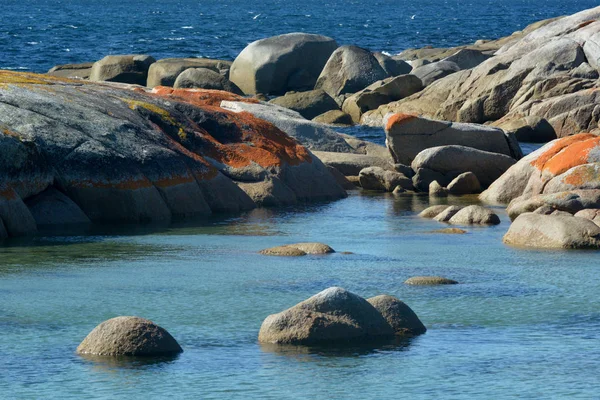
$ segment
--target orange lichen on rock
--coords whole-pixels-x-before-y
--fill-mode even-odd
[[[576,166],[588,163],[588,155],[591,149],[600,146],[600,137],[594,136],[586,140],[579,141],[571,144],[565,148],[546,162],[543,167],[543,171],[547,171],[556,176],[563,173]]]
[[[571,172],[564,180],[565,183],[571,185],[578,187],[583,186],[587,183],[592,182],[596,182],[600,181],[600,169],[595,167],[594,165],[583,165]]]
[[[399,125],[414,119],[418,117],[418,116],[414,114],[410,114],[398,113],[393,115],[388,119],[385,130],[390,131],[394,125]]]
[[[598,138],[595,135],[587,133],[583,133],[571,136],[560,139],[555,142],[550,149],[547,150],[543,153],[535,160],[531,162],[532,166],[540,170],[544,169],[546,164],[554,157],[558,154],[564,149],[575,143],[587,140],[591,138]]]
[[[5,184],[0,184],[0,200],[13,200],[17,198],[18,196],[14,189],[11,187]]]
[[[251,103],[258,103],[257,100],[237,95],[226,91],[203,89],[176,89],[169,87],[160,86],[153,88],[152,93],[164,98],[171,98],[198,106],[220,106],[222,101],[235,101]]]

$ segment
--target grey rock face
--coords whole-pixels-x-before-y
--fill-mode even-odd
[[[316,117],[329,111],[340,110],[334,99],[322,90],[310,90],[312,91],[289,93],[281,97],[276,98],[270,101],[270,103],[296,111],[306,119],[313,119]]]
[[[386,73],[372,53],[367,50],[354,46],[342,46],[334,51],[324,67],[315,85],[315,89],[322,89],[334,98],[342,94],[351,93],[355,93],[380,80],[387,78],[388,74]]]
[[[234,84],[222,75],[219,73],[207,68],[189,68],[182,72],[175,81],[174,88],[199,88],[217,90],[222,90],[234,93],[234,94],[243,95],[242,91]]]
[[[302,33],[290,33],[256,41],[250,44],[237,56],[230,70],[230,80],[241,88],[244,93],[249,94],[261,93],[266,94],[282,94],[291,90],[303,90],[312,89],[320,73],[330,56],[338,46],[335,40],[325,36]]]
[[[395,297],[387,295],[380,295],[366,300],[379,312],[380,312],[393,329],[396,335],[411,336],[426,333],[426,328],[411,308],[403,302]]]

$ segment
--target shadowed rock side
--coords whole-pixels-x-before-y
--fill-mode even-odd
[[[183,351],[177,342],[166,330],[150,321],[142,318],[130,316],[121,316],[106,321],[98,325],[82,342],[77,349],[77,353],[84,355],[109,356],[162,356],[178,354]]]
[[[173,219],[208,215],[214,212],[233,212],[254,208],[266,194],[277,198],[277,193],[285,193],[286,203],[319,199],[323,200],[341,198],[346,194],[322,163],[301,145],[274,126],[247,113],[232,113],[213,105],[224,100],[249,101],[229,92],[157,88],[151,94],[140,88],[134,89],[118,84],[92,83],[34,74],[0,71],[0,145],[1,149],[0,216],[8,236],[16,236],[36,232],[36,221],[25,202],[52,187],[74,202],[69,205],[71,214],[75,205],[93,222],[133,223],[168,222]],[[265,186],[260,196],[253,197],[256,191],[244,191],[237,183],[252,184],[278,180],[278,185]],[[44,209],[43,198],[35,203],[38,209]]]

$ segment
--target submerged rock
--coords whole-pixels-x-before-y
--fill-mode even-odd
[[[378,310],[363,298],[336,286],[323,291],[300,303],[282,312],[268,316],[261,325],[258,340],[262,343],[291,344],[295,345],[340,344],[350,342],[366,342],[381,339],[388,339],[394,337],[394,330]]]
[[[265,249],[260,251],[260,254],[266,255],[285,256],[301,256],[309,254],[318,255],[334,253],[335,251],[329,246],[325,244],[319,243],[314,243],[308,242],[306,243],[298,243],[281,246]]]
[[[106,321],[97,326],[81,343],[77,349],[77,353],[84,355],[113,356],[162,356],[178,354],[183,351],[175,339],[164,329],[151,321],[137,317],[129,316],[120,316]]]
[[[436,276],[415,276],[417,277],[412,277],[406,280],[404,283],[410,285],[447,285],[458,284],[458,282],[454,280],[442,277]]]

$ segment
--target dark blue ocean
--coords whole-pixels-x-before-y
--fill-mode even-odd
[[[483,39],[491,39],[507,35],[535,21],[576,12],[599,5],[598,0],[487,0],[483,1],[437,0],[273,0],[253,1],[231,0],[77,0],[0,0],[0,68],[44,72],[54,65],[98,60],[108,54],[148,53],[156,58],[175,57],[205,57],[232,59],[250,42],[268,36],[297,31],[323,34],[333,37],[341,44],[354,44],[374,50],[396,53],[411,47],[460,45]]]

